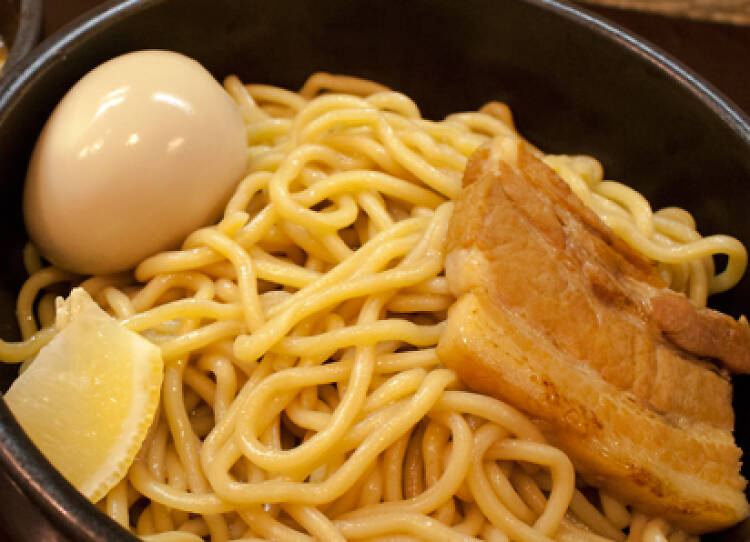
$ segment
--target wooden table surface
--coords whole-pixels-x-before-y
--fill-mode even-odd
[[[612,7],[636,9],[664,14],[689,17],[701,20],[712,20],[720,22],[731,22],[739,24],[750,24],[750,0],[583,0],[587,2]]]
[[[650,42],[660,47],[710,82],[750,116],[750,26],[743,26],[705,22],[590,5],[585,8],[595,12],[643,37]],[[101,2],[101,0],[45,0],[45,14],[43,36],[48,36],[65,24]],[[10,540],[3,532],[0,524],[0,540]]]

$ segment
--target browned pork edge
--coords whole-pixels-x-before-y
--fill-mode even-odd
[[[651,301],[667,292],[651,265],[614,236],[550,169],[520,146],[511,153],[496,146],[479,150],[467,166],[464,191],[457,204],[449,231],[446,271],[451,288],[460,299],[451,311],[437,351],[444,364],[456,370],[470,387],[506,401],[536,418],[548,439],[568,453],[582,477],[651,515],[661,516],[690,531],[703,532],[726,527],[746,517],[748,509],[738,465],[741,453],[732,439],[731,387],[715,366],[681,349],[662,334]]]

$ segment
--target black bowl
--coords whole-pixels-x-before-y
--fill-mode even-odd
[[[43,10],[42,5],[42,0],[0,0],[0,34],[9,50],[9,55],[0,72],[1,77],[10,67],[21,59],[38,43],[40,36]]]
[[[124,52],[147,48],[173,49],[198,59],[219,78],[235,72],[244,80],[298,88],[310,72],[321,70],[369,77],[413,96],[427,117],[439,118],[451,111],[473,109],[494,98],[510,104],[522,133],[548,152],[587,153],[602,159],[608,175],[640,189],[656,207],[673,204],[692,210],[703,233],[728,233],[750,243],[750,122],[711,87],[670,58],[622,30],[586,12],[554,0],[418,0],[403,1],[352,0],[129,0],[101,8],[59,32],[13,69],[0,88],[0,238],[8,262],[0,270],[0,336],[15,339],[14,298],[24,277],[20,254],[25,239],[20,208],[20,195],[28,158],[37,134],[55,104],[75,81],[98,63]],[[37,451],[0,400],[0,471],[8,483],[0,483],[1,513],[20,540],[133,540],[69,486]],[[748,380],[736,378],[737,440],[750,451],[750,418],[747,407]],[[750,300],[750,280],[745,279],[733,292],[712,298],[714,306],[737,316]],[[14,366],[0,369],[0,382],[7,387],[15,374]],[[745,540],[737,530],[717,539]]]

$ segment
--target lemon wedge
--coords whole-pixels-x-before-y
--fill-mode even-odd
[[[31,439],[55,467],[80,491],[93,502],[97,502],[123,478],[141,446],[158,406],[163,373],[163,364],[159,348],[139,335],[121,326],[101,309],[82,288],[75,288],[66,300],[58,299],[56,327],[60,331],[39,353],[33,362],[14,382],[4,397],[10,409]]]

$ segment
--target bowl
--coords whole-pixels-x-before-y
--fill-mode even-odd
[[[750,124],[747,118],[708,84],[651,45],[586,11],[555,0],[413,0],[409,2],[330,0],[314,2],[295,0],[130,0],[104,5],[58,32],[10,70],[0,89],[0,246],[5,247],[6,263],[0,270],[0,337],[15,339],[14,299],[24,275],[20,252],[25,240],[19,200],[29,154],[45,119],[69,87],[92,67],[116,55],[138,49],[174,49],[199,60],[219,79],[234,72],[243,80],[298,88],[310,73],[319,70],[369,77],[412,96],[428,118],[439,118],[452,111],[474,109],[491,99],[505,101],[513,110],[520,132],[546,152],[591,154],[603,162],[607,175],[640,189],[655,207],[677,204],[693,212],[703,233],[728,233],[750,243]],[[104,541],[133,540],[80,495],[40,455],[0,400],[0,473],[7,483],[0,483],[1,514],[19,539]],[[737,443],[750,451],[749,382],[736,377]],[[712,305],[737,317],[750,302],[750,279],[745,279],[730,293],[712,297]],[[0,367],[0,382],[7,388],[16,372],[15,366]],[[715,540],[746,540],[737,528]]]
[[[0,68],[0,76],[23,57],[38,43],[41,30],[43,9],[42,0],[0,0],[0,35],[9,52],[4,64]]]

